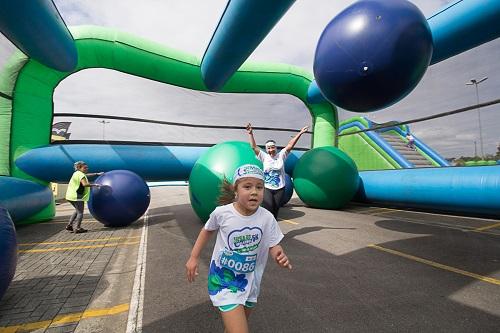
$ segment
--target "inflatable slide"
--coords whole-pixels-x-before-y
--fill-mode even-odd
[[[446,160],[422,141],[415,137],[415,150],[407,146],[408,141],[405,137],[407,133],[410,133],[410,128],[406,125],[383,126],[383,128],[377,129],[380,125],[364,117],[353,117],[341,122],[339,129],[339,148],[349,154],[354,160],[359,170],[371,170],[394,169],[451,166]]]

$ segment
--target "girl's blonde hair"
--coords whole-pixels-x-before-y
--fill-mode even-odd
[[[220,194],[216,202],[220,205],[225,205],[234,202],[235,196],[235,192],[239,181],[236,181],[234,185],[224,176],[220,188]]]

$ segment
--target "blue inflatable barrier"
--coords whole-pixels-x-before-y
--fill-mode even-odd
[[[0,299],[3,297],[14,276],[17,263],[17,239],[14,225],[7,209],[0,207]]]
[[[272,1],[264,0],[254,0],[250,1],[229,1],[206,50],[201,63],[201,70],[203,81],[208,89],[214,91],[219,91],[256,48],[274,26],[293,4],[296,0],[276,0]]]
[[[11,217],[14,222],[20,221],[30,217],[53,203],[53,195],[51,190],[49,187],[41,185],[31,181],[12,177],[0,176],[0,204],[9,211]]]
[[[498,217],[500,213],[500,166],[478,166],[474,167],[451,167],[372,171],[364,171],[359,173],[361,182],[357,196],[358,200],[402,206],[406,208],[419,208],[462,213],[494,216]]]
[[[71,71],[75,69],[78,61],[77,49],[72,36],[54,4],[51,0],[17,0],[15,1],[0,1],[0,31],[14,44],[21,50],[29,56],[47,66],[60,71]]]
[[[183,181],[188,179],[194,165],[200,156],[210,148],[208,147],[170,146],[120,145],[82,144],[53,144],[48,146],[32,149],[17,158],[15,162],[17,167],[29,175],[48,182],[68,182],[73,172],[73,162],[84,159],[94,170],[129,170],[137,174],[147,181]],[[305,152],[293,150],[288,156],[285,165],[286,172],[291,174],[298,160]]]

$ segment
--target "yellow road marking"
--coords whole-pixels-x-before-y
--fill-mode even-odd
[[[346,211],[351,212],[357,212],[362,213],[380,210],[395,211],[399,211],[398,209],[388,208],[383,207],[363,206],[352,206],[347,209],[346,210]]]
[[[500,280],[485,276],[480,275],[449,266],[438,263],[411,255],[407,254],[394,250],[385,248],[377,245],[372,244],[367,246],[369,247],[382,251],[406,258],[412,260],[425,264],[429,265],[433,267],[449,271],[466,276],[474,278],[479,280],[497,285],[500,285]]]
[[[365,209],[357,209],[360,208],[366,208],[361,206],[359,207],[346,209],[345,211],[351,213],[367,215],[376,214],[382,213],[399,211],[400,210],[390,208],[378,207],[368,207]]]
[[[50,248],[46,249],[35,249],[23,250],[19,250],[18,253],[35,253],[63,251],[72,250],[85,249],[96,248],[111,247],[125,245],[134,245],[139,243],[139,241],[135,242],[123,242],[113,243],[98,245],[78,246],[72,247]]]
[[[360,214],[368,213],[369,214],[374,214],[386,212],[398,211],[398,210],[387,208],[377,207],[379,208],[373,208],[365,210],[359,211]]]
[[[401,217],[398,216],[397,219],[402,221],[424,225],[434,227],[444,228],[464,231],[471,232],[482,232],[489,229],[493,228],[500,227],[500,223],[474,229],[471,228],[466,225],[453,225],[442,223],[434,223],[425,221],[421,221],[413,219]],[[379,207],[381,208],[371,208],[363,211],[347,210],[347,212],[361,214],[365,213],[372,214],[378,214],[385,213],[382,211],[378,212],[375,210],[387,210],[388,212],[393,211],[398,211],[410,213],[432,215],[436,216],[455,217],[451,215],[447,215],[439,214],[424,212],[418,212],[388,208]],[[495,220],[479,218],[467,217],[468,220],[497,221]],[[486,234],[496,235],[496,233],[483,232]]]
[[[499,219],[493,219],[474,217],[469,217],[457,216],[448,214],[434,213],[421,211],[417,211],[401,209],[392,208],[376,207],[372,207],[368,206],[369,208],[369,209],[360,212],[366,212],[371,210],[372,209],[384,209],[390,211],[402,212],[409,213],[425,215],[429,215],[443,217],[456,217],[465,219],[469,220],[488,221],[496,221]],[[358,205],[356,206],[352,206],[355,207],[368,207],[362,205]],[[356,211],[352,210],[349,209],[345,211],[353,212],[354,213]]]
[[[68,314],[60,315],[56,316],[53,320],[49,320],[29,323],[18,325],[4,327],[0,327],[0,333],[12,333],[19,332],[30,331],[38,329],[46,329],[50,326],[55,324],[56,325],[72,323],[79,322],[81,319],[98,317],[107,316],[118,314],[125,312],[129,310],[129,303],[124,303],[110,308],[96,309],[92,309],[77,313]]]
[[[31,243],[21,243],[17,245],[19,246],[23,246],[40,245],[61,244],[77,243],[94,242],[98,242],[111,240],[130,239],[136,239],[142,237],[140,236],[131,236],[127,237],[110,237],[108,238],[90,239],[81,240],[65,241],[41,242]]]
[[[290,221],[292,220],[282,219],[280,217],[279,221],[281,221],[291,224],[296,225],[300,224],[298,222]]]
[[[475,232],[478,232],[494,228],[499,227],[500,227],[500,223],[496,223],[496,224],[491,225],[478,228],[477,228],[471,231]]]

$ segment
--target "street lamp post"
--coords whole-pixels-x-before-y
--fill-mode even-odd
[[[105,141],[105,127],[107,123],[110,123],[110,121],[102,120],[97,122],[104,124],[103,125],[102,140]]]
[[[478,116],[479,136],[480,146],[481,156],[484,160],[484,153],[483,140],[482,131],[481,116],[479,104],[479,100],[478,85],[488,79],[488,77],[483,77],[482,79],[478,80],[474,78],[467,82],[466,81],[466,85],[473,85],[475,86],[476,94],[476,101],[478,106],[477,108],[478,112]]]

